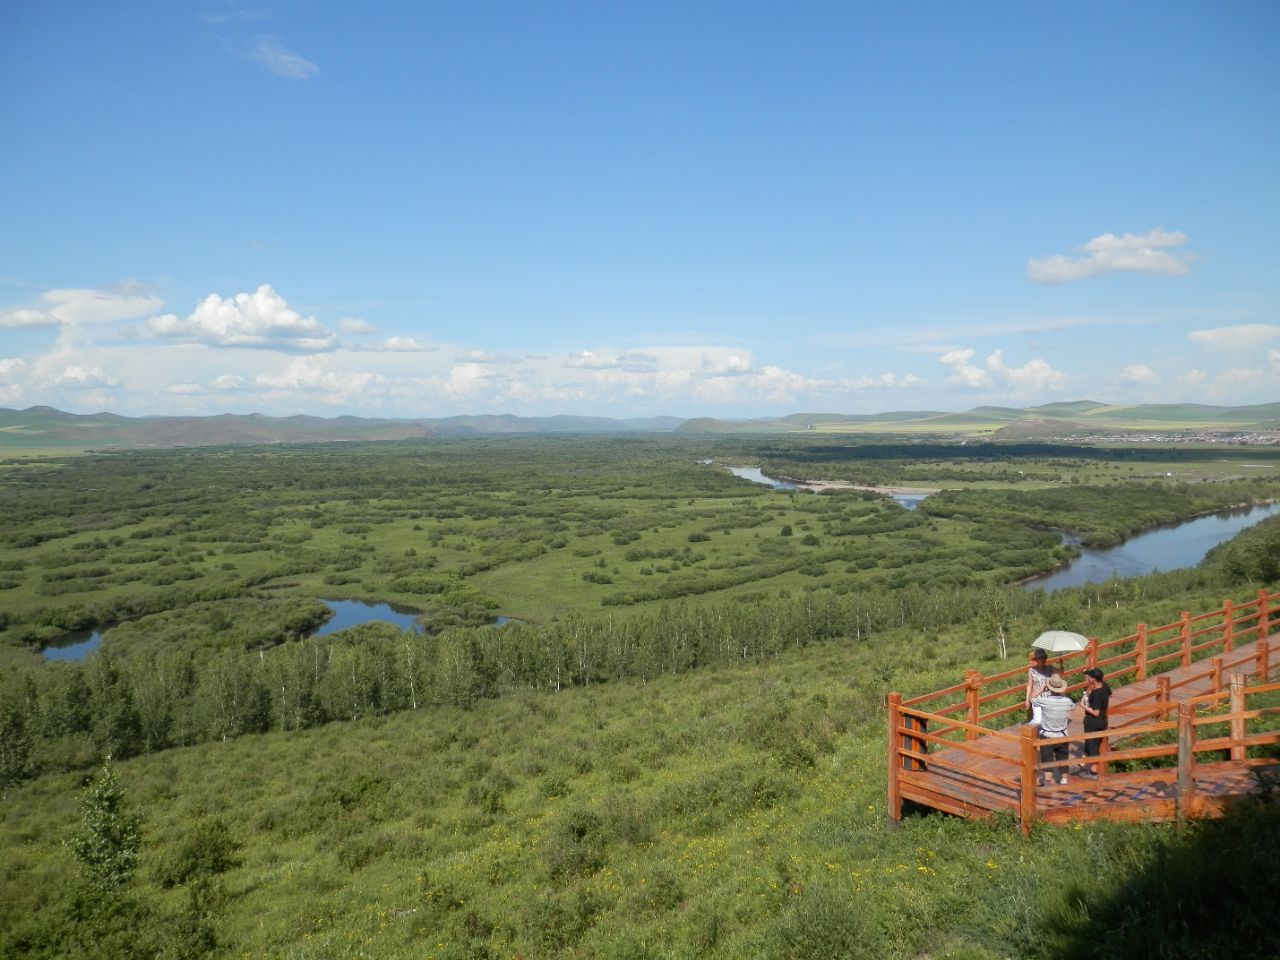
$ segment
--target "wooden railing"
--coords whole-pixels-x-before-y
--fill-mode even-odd
[[[1197,804],[1194,786],[1195,754],[1225,750],[1231,759],[1244,759],[1249,747],[1280,742],[1280,732],[1263,729],[1249,733],[1249,723],[1280,712],[1278,707],[1248,708],[1247,697],[1280,690],[1280,684],[1267,685],[1271,665],[1270,634],[1277,595],[1261,591],[1247,604],[1227,600],[1219,610],[1195,616],[1185,611],[1176,623],[1151,629],[1140,623],[1133,634],[1103,643],[1091,637],[1085,650],[1055,659],[1063,674],[1098,666],[1118,688],[1135,681],[1155,680],[1111,709],[1109,730],[1044,741],[1030,725],[1017,732],[999,729],[1024,720],[1026,665],[988,677],[970,670],[962,683],[906,700],[895,692],[888,695],[888,779],[890,816],[900,818],[903,775],[933,770],[953,773],[945,788],[950,810],[1012,811],[1026,830],[1038,815],[1036,785],[1041,776],[1083,762],[1080,758],[1050,763],[1039,763],[1039,748],[1048,743],[1075,745],[1099,739],[1101,756],[1094,763],[1101,779],[1121,763],[1138,760],[1177,768],[1176,816],[1194,815]],[[1196,737],[1199,728],[1226,724],[1228,736]],[[1197,697],[1177,696],[1182,687],[1207,683],[1209,692]],[[1203,669],[1178,670],[1179,676],[1161,676],[1162,672],[1203,662]],[[1201,716],[1196,711],[1220,710],[1225,703],[1231,707],[1226,714]],[[1260,686],[1244,687],[1245,674],[1259,677]],[[1255,649],[1239,653],[1235,646],[1252,642]],[[1135,745],[1115,750],[1116,740]],[[1081,689],[1081,682],[1068,685],[1069,692]]]
[[[1211,656],[1215,649],[1227,657],[1239,642],[1258,642],[1256,654],[1259,664],[1271,656],[1265,644],[1279,611],[1273,609],[1273,601],[1280,597],[1261,589],[1253,600],[1243,604],[1227,599],[1220,609],[1196,616],[1184,611],[1176,623],[1153,628],[1138,623],[1134,633],[1105,643],[1089,637],[1087,649],[1055,657],[1052,661],[1064,675],[1099,667],[1113,687],[1134,680],[1140,681],[1176,666],[1186,666]],[[975,728],[1006,726],[1020,719],[1013,715],[1025,710],[1024,696],[1028,665],[1024,664],[988,677],[970,669],[962,683],[902,701],[902,706],[922,710],[939,717],[965,720],[967,740],[979,735]],[[1069,685],[1068,693],[1083,689],[1083,679]],[[946,730],[960,730],[958,725],[950,725]]]

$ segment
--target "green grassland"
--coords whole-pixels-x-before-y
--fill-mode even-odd
[[[77,831],[81,774],[49,775],[10,792],[0,804],[0,952],[7,956],[432,957],[1086,957],[1267,956],[1271,935],[1234,924],[1273,895],[1280,877],[1271,853],[1280,823],[1268,808],[1233,823],[1179,835],[1170,827],[1092,824],[1077,828],[1039,828],[1025,841],[1010,822],[971,823],[942,816],[909,816],[897,830],[885,823],[882,692],[930,690],[970,665],[994,670],[994,644],[941,604],[929,620],[869,636],[821,642],[742,663],[547,691],[516,689],[465,708],[444,704],[288,733],[264,733],[116,762],[116,772],[129,804],[143,816],[142,857],[126,888],[97,898],[80,886],[66,840]],[[1092,633],[1175,618],[1178,606],[1211,606],[1230,585],[1220,562],[1216,571],[1149,578],[1140,590],[1117,587],[1048,601],[1034,594],[1009,629],[1026,636],[1048,617],[1068,615]],[[1201,871],[1226,862],[1211,902],[1180,902],[1167,866],[1190,857]],[[1158,943],[1149,941],[1147,924],[1168,923]],[[1094,939],[1101,918],[1107,918],[1107,938]]]
[[[883,695],[947,686],[969,668],[996,671],[996,633],[1026,640],[1048,625],[1118,636],[1137,622],[1164,623],[1280,580],[1280,523],[1267,521],[1216,551],[1204,568],[1045,595],[1009,585],[1068,556],[1056,528],[1102,543],[1147,526],[1280,494],[1274,459],[1260,452],[945,445],[820,437],[488,438],[484,439],[93,454],[0,464],[0,957],[883,957],[1266,956],[1270,939],[1222,909],[1176,918],[1167,884],[1205,860],[1233,865],[1211,883],[1235,904],[1274,895],[1277,818],[1260,813],[1183,834],[1142,825],[1039,829],[1028,843],[1009,825],[912,816],[896,831],[885,826]],[[83,783],[109,753],[127,804],[144,817],[140,863],[131,880],[109,893],[87,886],[71,852]],[[869,493],[781,493],[731,477],[724,464],[758,464],[778,475],[946,487],[915,513]],[[373,625],[304,640],[326,613],[320,598],[390,599],[423,610],[428,634]],[[69,629],[120,621],[84,664],[43,663],[38,647]],[[1173,930],[1156,953],[1133,920],[1133,904]],[[1100,917],[1110,924],[1102,950],[1089,936]],[[500,612],[523,622],[500,628],[486,625]]]

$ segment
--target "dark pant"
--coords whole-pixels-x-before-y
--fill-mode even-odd
[[[1085,756],[1091,758],[1099,756],[1104,738],[1097,738],[1084,741],[1084,750]],[[1107,727],[1102,727],[1095,730],[1086,729],[1085,733],[1099,732]]]
[[[1045,763],[1060,761],[1065,761],[1069,759],[1069,745],[1065,743],[1051,743],[1043,745],[1039,748],[1040,762]],[[1060,778],[1067,775],[1067,767],[1057,767],[1050,770],[1041,771],[1052,779]]]

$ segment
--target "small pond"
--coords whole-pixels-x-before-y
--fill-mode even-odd
[[[401,629],[425,633],[425,629],[417,620],[418,612],[397,605],[353,600],[321,600],[333,611],[333,616],[309,635],[319,637],[368,622],[387,622]],[[47,660],[79,661],[101,644],[102,634],[109,626],[72,632],[45,647],[42,652]],[[508,618],[498,617],[496,623],[506,623]]]
[[[324,599],[324,603],[333,611],[333,616],[310,635],[320,637],[369,622],[385,622],[404,630],[425,632],[424,627],[417,621],[418,611],[383,602],[377,603],[358,600],[332,600]]]
[[[43,648],[42,652],[47,660],[76,661],[81,660],[101,643],[104,627],[74,631]]]
[[[1115,546],[1101,549],[1083,548],[1081,555],[1062,568],[1024,583],[1026,589],[1042,589],[1048,592],[1089,583],[1100,583],[1115,578],[1125,578],[1197,566],[1211,549],[1264,519],[1280,512],[1280,502],[1225,511],[1142,532]],[[1064,542],[1072,542],[1071,538],[1064,536]]]

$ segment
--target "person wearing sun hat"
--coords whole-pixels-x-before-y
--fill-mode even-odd
[[[1043,692],[1031,701],[1032,717],[1030,724],[1039,728],[1040,738],[1050,740],[1059,740],[1067,736],[1068,721],[1075,704],[1066,694],[1067,684],[1065,678],[1059,673],[1054,673],[1045,680]],[[1040,762],[1047,763],[1069,760],[1069,744],[1061,742],[1053,742],[1040,747]],[[1046,779],[1043,785],[1051,785],[1056,772],[1058,784],[1068,783],[1067,767],[1062,766],[1044,771]]]

